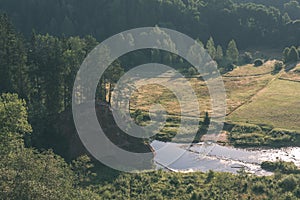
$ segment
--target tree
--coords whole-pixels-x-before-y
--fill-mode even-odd
[[[95,174],[92,173],[91,170],[94,166],[91,161],[91,159],[87,156],[80,156],[80,157],[73,161],[72,162],[72,169],[75,174],[76,178],[75,179],[77,183],[77,184],[84,185],[89,183],[95,175]]]
[[[239,52],[236,44],[234,40],[231,40],[228,45],[227,52],[226,50],[226,55],[227,59],[233,63],[234,64],[236,64],[238,61],[239,56]]]
[[[218,45],[216,50],[216,54],[215,58],[217,62],[220,62],[223,58],[224,56],[222,47],[219,45]]]
[[[216,50],[214,41],[212,37],[211,36],[207,42],[206,47],[206,48],[208,52],[212,59],[215,59],[216,57]]]
[[[124,73],[124,69],[123,69],[118,61],[117,62],[113,62],[115,63],[107,69],[104,74],[105,86],[107,83],[109,87],[108,90],[108,104],[111,105],[112,94],[113,90],[113,84],[117,83],[120,78],[121,78]]]
[[[61,41],[56,37],[48,35],[37,35],[34,33],[32,37],[31,46],[30,45],[29,63],[31,67],[31,74],[30,72],[31,79],[34,83],[35,91],[34,89],[35,94],[31,94],[37,98],[32,101],[37,101],[41,104],[45,105],[46,110],[48,115],[54,116],[63,111],[63,73],[64,69],[63,60],[63,50]]]
[[[290,2],[284,4],[284,8],[285,12],[287,12],[292,19],[294,20],[299,18],[300,16],[300,7],[299,2],[295,0],[291,0]]]
[[[252,63],[253,58],[251,53],[249,52],[245,52],[243,56],[242,57],[243,61],[245,64],[249,64]]]
[[[264,61],[260,59],[256,59],[254,62],[254,66],[257,67],[262,66],[264,62],[262,62]]]
[[[94,43],[88,44],[91,39],[90,38],[84,39],[82,39],[78,37],[70,37],[64,41],[64,45],[63,54],[62,56],[64,68],[62,72],[63,76],[63,89],[64,109],[70,108],[72,99],[73,86],[77,72],[84,59],[92,47],[89,47]]]
[[[2,94],[0,97],[0,134],[6,133],[9,132],[24,135],[31,132],[32,131],[31,127],[28,122],[28,117],[25,100],[22,100],[18,99],[18,95],[16,94],[10,94],[6,93],[8,94]]]
[[[287,63],[288,62],[288,58],[290,50],[290,48],[288,47],[286,47],[283,52],[283,59],[284,63]]]
[[[284,13],[284,15],[282,17],[284,23],[287,24],[291,22],[292,21],[289,15],[287,14],[289,13]]]
[[[28,68],[26,65],[26,53],[22,38],[19,34],[17,34],[13,26],[6,15],[0,15],[0,61],[1,59],[0,66],[0,92],[16,92],[23,98],[27,97],[28,89]]]
[[[292,46],[289,51],[287,59],[288,62],[297,62],[299,59],[299,54],[295,46]]]
[[[25,101],[18,99],[17,94],[2,94],[0,98],[0,116],[1,122],[0,129],[0,199],[79,199],[99,199],[100,197],[88,190],[78,187],[77,186],[75,176],[69,164],[64,161],[64,159],[54,154],[51,150],[43,152],[38,152],[37,150],[30,148],[25,148],[23,137],[24,133],[31,133],[31,128],[27,120],[27,111]],[[81,163],[86,163],[84,158]],[[75,166],[81,166],[79,163]],[[83,167],[77,167],[81,169]]]
[[[274,71],[272,72],[276,73],[280,72],[282,70],[283,66],[283,62],[279,61],[281,62],[277,61],[276,60],[274,67]]]
[[[279,186],[285,190],[286,191],[290,191],[294,190],[297,186],[297,180],[293,175],[289,175],[279,182]]]

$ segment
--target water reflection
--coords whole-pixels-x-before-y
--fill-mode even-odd
[[[288,162],[294,162],[300,168],[300,147],[293,147],[277,149],[242,149],[214,144],[201,143],[190,146],[183,144],[169,143],[165,143],[157,141],[153,141],[151,145],[155,151],[155,155],[154,160],[156,164],[157,168],[163,168],[171,171],[186,172],[200,171],[205,172],[209,170],[237,173],[241,168],[245,168],[246,171],[257,175],[270,175],[273,174],[262,169],[261,170],[260,164],[264,161],[273,161],[280,160]],[[172,163],[169,162],[173,156],[178,154],[182,155]]]

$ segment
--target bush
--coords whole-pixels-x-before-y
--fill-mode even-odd
[[[276,73],[282,70],[283,66],[283,63],[278,61],[277,60],[274,66],[274,72]]]
[[[254,66],[257,67],[262,66],[264,62],[264,61],[260,59],[256,59],[254,62]]]
[[[288,176],[284,178],[284,179],[279,182],[279,186],[286,191],[292,191],[296,188],[297,184],[297,182],[296,178],[292,175],[288,175]]]
[[[226,71],[233,71],[235,67],[236,66],[232,64],[228,64],[226,67]]]
[[[287,63],[288,61],[288,57],[290,49],[291,48],[286,47],[283,52],[283,59],[284,63]]]
[[[253,58],[251,53],[250,52],[246,52],[241,56],[243,64],[248,64],[252,63]]]
[[[299,54],[296,48],[297,47],[292,46],[288,54],[287,61],[290,62],[297,62],[299,59]]]
[[[298,173],[298,170],[296,165],[292,162],[287,162],[281,161],[275,162],[265,161],[264,163],[263,161],[261,165],[262,169],[273,172],[276,171],[281,171],[279,172],[287,174],[294,173]]]
[[[265,188],[266,189],[264,184],[260,182],[258,182],[254,184],[252,190],[254,192],[257,194],[261,194],[265,192]]]

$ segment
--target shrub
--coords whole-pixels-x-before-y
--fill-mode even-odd
[[[252,190],[254,192],[257,194],[261,194],[265,192],[265,188],[266,189],[264,184],[260,182],[258,182],[254,184]]]
[[[262,66],[264,62],[264,61],[260,59],[256,59],[254,62],[254,66],[257,67]]]
[[[242,56],[242,61],[244,64],[248,64],[252,63],[253,58],[251,53],[249,52],[245,52]]]
[[[296,188],[297,184],[297,182],[296,178],[292,175],[288,175],[288,176],[284,178],[284,179],[279,182],[279,186],[286,191],[292,191]]]
[[[282,70],[283,66],[283,63],[278,61],[277,60],[274,66],[274,72],[276,73]]]
[[[297,47],[292,46],[289,51],[287,59],[287,62],[297,62],[299,59],[299,54],[296,48]]]
[[[296,165],[292,162],[287,162],[281,161],[275,162],[265,161],[264,163],[263,161],[261,165],[262,169],[273,172],[276,171],[281,171],[279,172],[287,174],[294,173],[298,173],[298,170]]]
[[[286,47],[283,52],[283,59],[284,63],[287,63],[288,61],[288,57],[290,49],[291,48]]]
[[[233,70],[235,67],[236,66],[232,64],[228,64],[226,67],[226,71],[233,71]]]

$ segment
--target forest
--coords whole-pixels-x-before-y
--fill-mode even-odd
[[[88,153],[81,143],[77,135],[72,116],[72,93],[76,75],[83,61],[96,46],[110,36],[132,28],[144,27],[169,28],[185,33],[199,42],[216,62],[228,88],[229,102],[228,109],[228,138],[226,145],[245,147],[300,147],[299,116],[296,112],[298,107],[291,107],[282,109],[292,113],[282,113],[282,118],[274,119],[259,115],[260,105],[245,105],[257,93],[275,81],[278,92],[297,88],[293,84],[299,82],[300,40],[300,0],[290,0],[165,0],[136,0],[132,1],[112,0],[22,0],[0,0],[0,199],[194,199],[300,199],[300,179],[299,170],[293,162],[263,162],[261,168],[274,173],[269,176],[255,176],[241,169],[236,174],[215,171],[184,173],[179,173],[160,170],[145,173],[133,174],[113,170],[99,162]],[[110,106],[112,89],[123,74],[135,66],[151,61],[171,65],[200,87],[197,71],[177,55],[145,49],[118,58],[108,69],[99,81],[96,100]],[[123,133],[116,138],[116,132],[120,132],[110,115],[97,119],[111,131],[107,136],[115,143],[137,151],[149,151],[149,140],[136,139]],[[163,97],[160,101],[164,103],[169,110],[168,126],[153,139],[163,141],[170,141],[175,133],[171,128],[178,126],[176,105],[167,103],[174,97],[162,89]],[[141,99],[137,99],[131,114],[138,124],[147,123],[150,115],[146,114],[145,97],[152,103],[152,97],[140,95]],[[228,80],[233,77],[240,78],[249,73],[251,77],[259,73],[263,77],[251,80],[240,88]],[[198,133],[194,142],[199,142],[204,130],[210,122],[208,110],[202,114]],[[289,96],[283,100],[287,106],[289,100],[295,105],[299,103],[298,96]],[[282,89],[279,81],[292,80],[293,85]],[[276,53],[269,56],[270,49]],[[240,91],[248,90],[248,95]],[[242,73],[238,72],[244,65]],[[152,88],[144,88],[147,92]],[[173,45],[172,40],[167,45]]]

